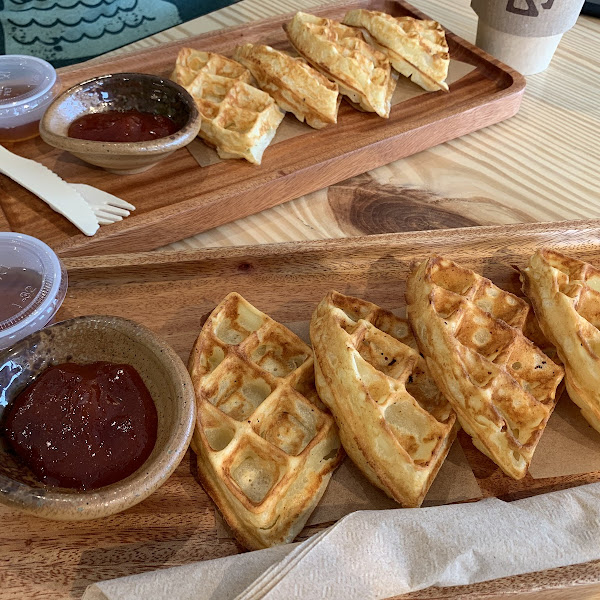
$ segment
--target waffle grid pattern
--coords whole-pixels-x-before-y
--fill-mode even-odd
[[[190,84],[200,73],[208,73],[217,76],[240,81],[247,83],[252,83],[252,77],[249,71],[237,62],[220,55],[214,53],[195,50],[190,48],[184,48],[179,51],[176,63],[175,70],[172,77],[176,82],[185,87]]]
[[[441,89],[448,91],[448,86],[445,82],[448,73],[449,61],[449,50],[444,30],[439,23],[431,20],[420,20],[409,17],[394,17],[389,14],[361,9],[348,11],[344,20],[345,24],[366,29],[370,37],[369,41],[388,58],[396,70],[430,92]]]
[[[580,407],[582,414],[592,427],[600,432],[600,342],[600,271],[590,264],[549,249],[540,249],[530,259],[528,267],[521,272],[523,290],[531,300],[543,332],[554,345],[565,367],[565,383],[570,399]]]
[[[247,69],[235,61],[214,53],[200,53],[206,57],[206,63],[200,55],[182,64],[191,65],[186,69],[179,65],[179,72],[184,71],[186,75],[180,75],[178,80],[188,82],[183,85],[195,100],[202,118],[200,136],[210,145],[214,146],[221,158],[243,158],[253,163],[260,164],[264,150],[272,140],[284,115],[270,95],[251,85],[253,78]]]
[[[338,84],[341,93],[348,97],[351,102],[367,112],[374,112],[385,118],[389,117],[391,96],[396,84],[396,75],[392,73],[390,63],[384,54],[374,48],[366,42],[361,31],[332,20],[302,13],[298,13],[286,27],[286,32],[290,41],[295,48],[311,65]]]
[[[230,503],[235,498],[235,509],[246,515],[242,518],[268,530],[281,517],[284,508],[290,508],[300,499],[299,511],[305,503],[316,503],[322,491],[314,498],[305,496],[304,488],[313,495],[317,493],[324,477],[333,471],[341,459],[341,449],[333,419],[325,410],[316,393],[312,350],[292,332],[256,309],[237,294],[231,293],[213,312],[207,321],[193,351],[190,368],[198,405],[198,421],[193,443],[195,451],[204,461],[198,467],[210,470],[223,487]],[[227,519],[228,515],[218,498],[214,498]]]
[[[423,317],[420,309],[412,306],[416,298],[409,298],[409,313],[419,313],[417,319],[410,318],[416,331],[423,331],[423,320],[433,320],[432,331],[438,331],[443,349],[423,348],[436,380],[442,389],[448,389],[453,370],[448,365],[459,363],[464,370],[459,394],[446,394],[457,412],[463,428],[473,437],[474,444],[503,468],[510,475],[518,478],[524,475],[536,445],[556,402],[556,389],[562,378],[562,369],[530,341],[523,333],[530,306],[523,300],[497,287],[489,280],[446,259],[433,257],[420,268],[421,280],[426,282],[422,289],[413,293],[425,298],[432,311],[430,317]],[[442,352],[446,355],[448,364],[442,364],[439,358]],[[421,340],[422,347],[429,345]]]
[[[481,368],[471,370],[470,375],[481,388],[490,387],[491,381],[505,369],[531,398],[523,397],[533,406],[537,402],[552,409],[554,404],[555,378],[554,363],[522,333],[530,306],[523,300],[497,287],[489,280],[454,264],[440,263],[438,268],[432,267],[433,295],[433,305],[439,317],[443,320],[448,332],[467,352],[475,354],[472,362],[480,364]],[[498,409],[507,421],[511,421],[509,407],[498,405]]]
[[[424,369],[424,364],[416,349],[416,344],[407,321],[373,304],[338,294],[330,296],[338,324],[348,333],[350,345],[356,353],[354,359],[363,382],[367,387],[369,395],[378,406],[384,421],[389,425],[400,443],[417,466],[428,467],[435,456],[435,446],[429,448],[432,452],[421,458],[428,440],[443,438],[450,430],[454,421],[449,405],[440,392],[433,385]],[[420,440],[415,437],[416,431],[406,437],[398,427],[401,419],[414,423],[416,419],[423,428],[418,434]],[[402,397],[402,416],[398,420],[393,417],[394,407]],[[405,414],[407,409],[415,412],[411,415]]]
[[[454,438],[456,416],[425,370],[425,362],[414,348],[416,344],[407,321],[369,302],[331,292],[317,309],[311,325],[311,334],[318,364],[317,383],[321,396],[331,409],[338,424],[346,451],[373,482],[404,506],[419,506]],[[323,343],[323,338],[317,338],[319,328],[327,328],[326,340],[336,338],[336,355],[339,355],[339,339],[349,353],[339,365]],[[327,389],[326,381],[331,381],[331,389]],[[366,430],[361,431],[363,422]]]
[[[577,313],[597,330],[600,326],[600,270],[588,263],[571,258],[555,252],[545,251],[544,256],[550,265],[564,275],[558,282],[558,291],[570,298]]]
[[[293,113],[300,122],[304,121],[313,128],[321,128],[329,124],[337,122],[337,113],[340,101],[338,86],[312,67],[302,58],[297,58],[264,45],[245,44],[236,48],[234,58],[250,70],[260,88],[269,93],[283,110]]]

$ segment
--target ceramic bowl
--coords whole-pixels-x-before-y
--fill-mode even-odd
[[[184,88],[168,79],[148,74],[134,73],[117,73],[97,77],[77,84],[64,92],[52,102],[40,123],[40,135],[45,142],[55,147],[69,152],[82,160],[118,174],[129,174],[143,172],[178,149],[190,143],[197,135],[200,129],[201,119],[194,100]],[[180,129],[171,135],[154,140],[139,142],[102,142],[72,138],[67,135],[69,125],[78,118],[86,114],[104,112],[113,110],[124,111],[133,110],[163,115],[173,119]]]
[[[140,468],[125,479],[104,487],[88,491],[51,487],[39,482],[30,470],[9,450],[1,428],[0,439],[0,502],[36,516],[58,520],[83,520],[99,518],[122,511],[140,502],[161,486],[177,467],[187,450],[193,430],[195,418],[195,401],[192,383],[183,362],[171,348],[150,330],[134,322],[117,317],[101,316],[84,316],[61,322],[34,333],[0,354],[0,413],[38,375],[50,365],[73,361],[82,364],[100,361],[130,364],[137,370],[150,392],[156,406],[158,415],[157,441],[150,456]]]

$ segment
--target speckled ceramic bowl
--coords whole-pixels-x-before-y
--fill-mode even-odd
[[[194,100],[184,88],[171,80],[148,74],[136,73],[117,73],[97,77],[80,83],[67,90],[51,103],[40,123],[40,135],[45,142],[55,147],[69,152],[82,160],[118,174],[130,174],[145,171],[178,149],[190,143],[197,135],[200,129],[201,119]],[[102,142],[72,138],[67,135],[69,125],[78,118],[86,114],[110,111],[110,110],[147,112],[170,117],[180,128],[174,134],[154,140],[139,142]]]
[[[6,440],[0,434],[0,502],[40,517],[59,520],[83,520],[99,518],[119,512],[140,502],[162,485],[180,463],[190,442],[195,418],[195,401],[192,383],[183,362],[171,348],[150,330],[131,321],[116,317],[100,316],[85,316],[61,322],[32,334],[9,349],[0,353],[0,412],[39,374],[50,365],[73,361],[84,364],[99,361],[130,364],[138,371],[151,394],[158,412],[158,429],[155,447],[146,462],[130,476],[116,483],[90,491],[80,491],[46,486],[38,481],[29,469],[19,462],[7,446]]]

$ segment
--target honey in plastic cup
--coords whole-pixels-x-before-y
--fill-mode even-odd
[[[0,232],[0,352],[32,333],[42,328],[51,321],[63,302],[67,291],[68,279],[66,270],[53,250],[40,240],[27,235],[10,232]]]
[[[55,69],[48,62],[35,57],[23,55],[5,55],[0,57],[0,143],[23,141],[39,135],[39,122],[47,108],[60,91],[61,87],[59,79]]]

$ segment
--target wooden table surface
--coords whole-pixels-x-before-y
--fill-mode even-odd
[[[574,28],[566,34],[547,72],[530,77],[520,113],[512,119],[260,213],[211,230],[170,246],[177,249],[228,246],[343,237],[365,234],[493,224],[563,220],[600,217],[600,202],[596,181],[600,165],[600,106],[598,95],[600,72],[600,55],[598,47],[600,20],[582,16]],[[116,54],[300,9],[306,10],[322,4],[324,0],[244,0],[237,4],[118,50]],[[476,18],[469,6],[471,0],[411,0],[414,5],[469,41],[475,40]],[[600,598],[598,587],[583,585],[573,589],[526,595],[528,599],[555,598],[565,600]]]
[[[597,192],[596,177],[600,167],[600,51],[600,19],[580,17],[575,27],[565,34],[549,68],[545,72],[527,77],[527,87],[519,114],[509,120],[279,206],[173,244],[172,248],[227,246],[342,237],[366,234],[491,224],[564,220],[600,217],[600,199]],[[225,27],[324,4],[324,0],[244,0],[239,3],[123,48],[114,53],[144,48]],[[412,4],[471,42],[475,40],[477,17],[470,7],[470,0],[412,0]]]

